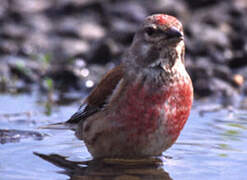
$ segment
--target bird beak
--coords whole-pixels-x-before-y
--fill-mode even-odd
[[[168,39],[181,39],[179,40],[183,39],[183,35],[182,32],[180,32],[177,28],[173,27],[170,28],[165,31],[165,33]]]

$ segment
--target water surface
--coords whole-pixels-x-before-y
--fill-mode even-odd
[[[53,179],[114,179],[172,179],[176,180],[181,179],[186,179],[190,180],[195,179],[205,180],[212,179],[246,179],[247,175],[247,111],[228,109],[214,108],[215,104],[209,104],[209,102],[198,101],[194,103],[193,109],[190,117],[176,144],[170,149],[163,153],[161,165],[137,165],[127,166],[99,163],[91,161],[91,157],[82,141],[77,140],[72,131],[68,130],[43,130],[37,128],[43,125],[66,120],[77,108],[79,103],[76,102],[69,105],[57,106],[52,106],[51,115],[46,115],[45,100],[41,98],[39,94],[16,95],[0,95],[0,129],[8,129],[29,130],[39,132],[46,135],[40,141],[33,138],[23,138],[19,142],[0,144],[0,175],[1,179],[11,179],[15,180],[20,179]]]

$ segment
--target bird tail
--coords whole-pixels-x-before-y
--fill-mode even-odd
[[[38,127],[38,129],[48,129],[63,130],[76,130],[76,126],[77,128],[76,124],[74,124],[63,122],[58,123],[50,124]]]

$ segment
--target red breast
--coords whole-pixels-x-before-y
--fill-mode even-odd
[[[189,77],[185,77],[186,81],[181,78],[178,83],[175,83],[170,85],[166,85],[160,88],[152,89],[152,85],[148,84],[140,83],[134,83],[126,88],[126,91],[122,98],[120,98],[119,105],[117,108],[117,112],[114,118],[118,121],[125,124],[126,132],[130,132],[128,137],[131,139],[138,139],[139,136],[147,136],[155,132],[160,126],[164,126],[164,135],[168,134],[172,136],[175,141],[183,127],[189,115],[192,103],[193,97],[193,91],[191,82]]]

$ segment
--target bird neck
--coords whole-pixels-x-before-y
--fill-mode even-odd
[[[175,47],[172,47],[167,49],[162,52],[160,57],[161,67],[164,69],[165,73],[173,74],[178,73],[182,70],[184,71],[185,70],[184,61],[184,54],[185,49],[180,45],[179,44]]]

